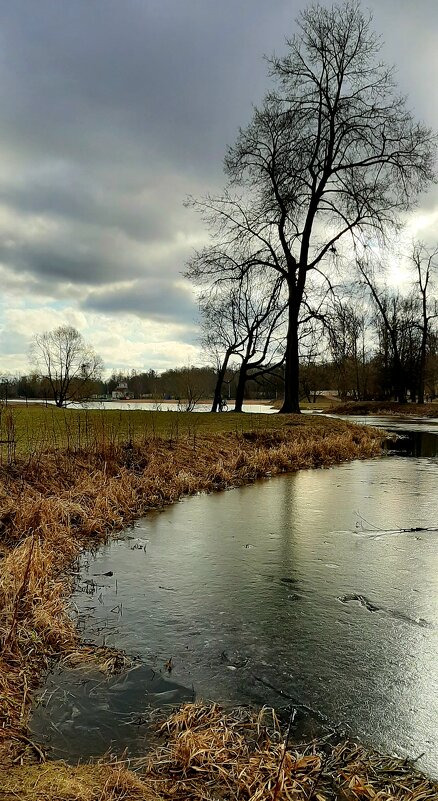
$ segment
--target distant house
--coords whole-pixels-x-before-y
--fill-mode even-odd
[[[128,386],[126,382],[120,382],[116,388],[112,392],[112,400],[129,400],[132,396],[128,389]]]

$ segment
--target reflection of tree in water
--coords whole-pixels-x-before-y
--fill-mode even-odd
[[[434,458],[438,456],[438,435],[430,432],[400,432],[400,438],[394,441],[387,443],[387,450],[395,451],[401,455],[416,457]]]

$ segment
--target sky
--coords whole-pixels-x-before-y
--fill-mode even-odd
[[[219,191],[224,184],[223,155],[270,85],[264,55],[285,53],[285,37],[294,35],[296,14],[307,4],[298,0],[25,0],[0,0],[0,373],[27,373],[33,368],[27,356],[32,335],[66,324],[75,326],[103,358],[107,371],[149,370],[201,363],[195,294],[181,273],[194,248],[207,242],[207,233],[195,212],[182,204],[187,196]],[[382,35],[384,60],[397,66],[398,83],[416,117],[438,131],[437,70],[438,3],[434,0],[373,0],[363,5],[373,13],[375,30]],[[424,240],[438,242],[438,187],[433,188],[421,198],[419,208],[406,220],[410,231]]]

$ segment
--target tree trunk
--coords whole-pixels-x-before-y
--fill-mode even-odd
[[[422,338],[420,348],[419,370],[418,383],[418,404],[424,404],[425,384],[426,360],[427,341],[427,337],[423,328]]]
[[[236,393],[234,411],[237,412],[243,412],[243,405],[244,395],[247,378],[246,364],[242,364],[240,369]]]
[[[231,353],[227,351],[225,355],[224,360],[219,370],[215,387],[214,393],[214,397],[211,409],[211,412],[217,412],[220,407],[221,402],[222,398],[222,388],[225,375],[228,363]]]
[[[418,389],[418,404],[425,404],[425,396],[424,398],[425,393],[424,389],[425,385],[425,363],[421,355],[420,371]]]
[[[403,404],[407,402],[406,392],[406,388],[405,383],[403,379],[397,375],[395,382],[395,396],[398,403]]]
[[[286,344],[284,385],[284,401],[279,413],[300,413],[299,398],[299,353],[298,330],[298,320],[299,304],[289,301],[288,320],[288,328]]]

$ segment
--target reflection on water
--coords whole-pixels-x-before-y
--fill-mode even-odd
[[[383,428],[387,431],[397,436],[385,446],[388,453],[394,452],[408,456],[420,456],[433,458],[438,456],[438,419],[429,418],[396,417],[390,415],[381,417],[365,416],[343,416],[342,419],[360,424]]]
[[[164,682],[170,680],[164,666],[171,656],[174,666],[168,691],[210,699],[283,705],[291,702],[333,725],[340,725],[378,748],[414,756],[427,753],[418,765],[438,776],[438,677],[437,673],[438,619],[438,527],[436,493],[438,469],[437,459],[391,456],[343,465],[326,470],[304,471],[221,494],[194,497],[140,521],[121,539],[84,558],[82,578],[75,600],[86,639],[121,647],[134,654]],[[48,740],[69,751],[79,727],[95,726],[99,704],[109,704],[105,681],[84,704],[73,685],[63,706],[62,742],[53,727]],[[150,683],[140,691],[117,692],[117,715],[145,714],[153,703]],[[101,740],[139,752],[145,742],[127,733],[129,726],[100,727]],[[37,736],[51,724],[56,727],[59,704],[55,698],[35,715],[34,730]],[[69,676],[52,677],[52,690],[69,682]]]
[[[387,443],[387,450],[390,452],[395,452],[401,455],[420,457],[425,457],[434,458],[438,456],[438,435],[423,431],[412,431],[410,432],[405,432],[397,440]]]

